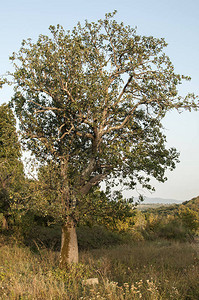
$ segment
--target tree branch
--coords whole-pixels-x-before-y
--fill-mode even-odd
[[[47,107],[43,106],[40,104],[32,100],[29,100],[29,102],[31,102],[38,106],[42,108],[42,110],[37,110],[36,113],[40,112],[44,112],[46,110],[53,110],[64,111],[62,109],[54,107]]]
[[[126,90],[126,89],[132,80],[133,76],[134,75],[130,75],[128,80],[124,87],[117,100],[114,105],[114,106],[119,103],[122,97]]]
[[[80,177],[81,178],[80,181],[80,185],[82,185],[86,182],[88,178],[91,174],[94,170],[95,172],[96,166],[96,161],[94,157],[93,156],[90,160],[90,161],[88,165],[83,171]]]
[[[132,115],[132,114],[137,108],[141,103],[137,103],[134,107],[127,115],[124,119],[122,123],[115,126],[111,127],[106,130],[103,131],[103,135],[106,133],[108,133],[114,130],[118,130],[124,127],[125,125],[128,121]]]
[[[107,175],[105,174],[99,174],[97,175],[91,179],[82,187],[81,187],[79,192],[81,193],[79,194],[84,194],[84,195],[88,193],[92,187],[96,185],[97,183],[106,178]]]
[[[67,87],[67,83],[65,83],[65,86],[62,82],[62,88],[66,93],[70,100],[74,103],[75,103],[75,100],[69,91]]]

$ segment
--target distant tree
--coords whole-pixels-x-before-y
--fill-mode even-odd
[[[23,165],[21,161],[21,149],[20,145],[16,131],[16,122],[12,111],[8,104],[2,104],[0,107],[0,212],[4,214],[4,218],[8,217],[11,207],[15,202],[17,203],[21,189],[23,180],[24,180]],[[5,218],[4,223],[5,225]]]
[[[178,154],[174,148],[166,149],[165,145],[166,139],[163,133],[161,121],[167,112],[173,109],[186,109],[197,108],[194,95],[189,95],[183,98],[178,96],[177,87],[187,77],[175,74],[173,65],[163,51],[166,46],[165,40],[152,37],[139,36],[134,28],[120,24],[113,20],[114,13],[106,15],[105,19],[90,23],[86,21],[85,26],[78,25],[71,31],[66,31],[60,26],[50,26],[51,37],[41,35],[35,43],[30,39],[23,41],[21,49],[11,57],[15,67],[14,77],[15,91],[13,101],[23,135],[24,142],[27,149],[32,151],[43,166],[52,160],[59,172],[60,180],[57,189],[57,203],[62,221],[62,240],[60,264],[61,267],[70,262],[77,262],[78,258],[77,242],[75,229],[78,210],[85,198],[101,181],[106,180],[107,188],[118,183],[133,190],[139,181],[143,188],[151,189],[150,180],[151,176],[162,182],[166,181],[165,170],[174,168],[178,158]]]
[[[193,210],[188,207],[181,205],[181,206],[178,213],[181,220],[186,229],[188,229],[191,233],[195,233],[199,228],[199,214],[198,212]]]

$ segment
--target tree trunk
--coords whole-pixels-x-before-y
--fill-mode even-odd
[[[2,221],[2,229],[4,230],[8,230],[8,224],[6,219],[5,216],[3,216]]]
[[[70,222],[65,223],[62,227],[61,247],[60,257],[60,261],[59,265],[61,269],[62,268],[66,267],[72,263],[78,263],[78,245],[77,241],[76,228],[74,224],[73,220],[68,221]]]

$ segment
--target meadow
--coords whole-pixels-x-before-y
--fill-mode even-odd
[[[59,252],[45,247],[36,246],[34,250],[20,242],[4,235],[1,235],[0,246],[0,295],[1,299],[39,300],[70,299],[108,299],[112,300],[123,299],[180,299],[199,299],[199,288],[198,284],[199,280],[199,249],[197,241],[191,243],[163,240],[131,242],[97,249],[80,250],[80,261],[78,265],[73,265],[67,270],[60,270],[58,266]],[[93,285],[85,285],[83,281],[89,278],[99,278],[99,284]]]

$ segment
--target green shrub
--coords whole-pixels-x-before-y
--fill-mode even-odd
[[[122,243],[124,240],[124,236],[118,233],[120,232],[115,232],[108,230],[105,228],[101,226],[95,226],[91,227],[85,226],[81,226],[77,228],[77,232],[79,248],[82,249],[95,249],[105,247],[107,247]]]
[[[188,233],[187,230],[178,219],[175,219],[171,220],[167,223],[164,224],[164,223],[160,226],[158,231],[157,233],[160,238],[173,239],[181,241],[186,241],[188,237]]]
[[[199,228],[199,214],[198,212],[193,210],[188,207],[182,206],[180,210],[179,211],[179,217],[181,220],[185,228],[192,233],[195,233]]]

